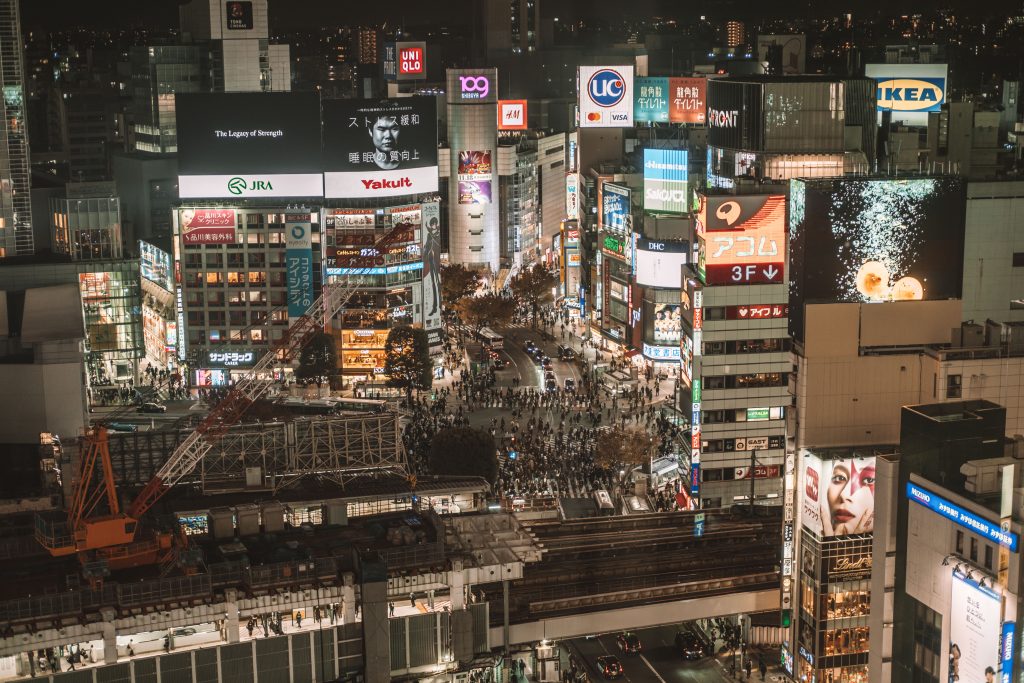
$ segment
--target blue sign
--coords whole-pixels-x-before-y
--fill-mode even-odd
[[[908,481],[906,489],[906,494],[908,498],[953,521],[959,525],[1007,548],[1012,552],[1016,552],[1019,544],[1019,536],[1009,530],[1005,531],[997,524],[984,519],[972,513],[936,494],[919,487]]]
[[[604,182],[601,201],[602,207],[602,226],[618,230],[631,230],[632,226],[627,224],[627,218],[631,211],[631,196],[629,188]]]
[[[694,533],[695,537],[699,538],[704,535],[705,523],[705,513],[697,513],[694,518],[695,521],[694,526]]]
[[[928,112],[941,111],[941,106],[945,100],[946,79],[931,77],[875,77],[877,84],[876,102],[878,111],[911,112]]]
[[[697,496],[699,493],[700,472],[700,467],[699,463],[691,463],[690,471],[691,479],[691,496]]]
[[[310,214],[286,215],[286,252],[288,303],[288,314],[290,318],[297,318],[305,315],[313,302],[313,263]]]
[[[605,68],[594,73],[591,77],[588,84],[588,91],[591,98],[598,105],[604,107],[610,107],[619,103],[625,95],[625,82],[621,74],[611,68]]]
[[[1015,622],[1003,622],[1000,653],[1001,659],[1000,679],[1002,683],[1010,683],[1013,678],[1013,656],[1015,645]]]
[[[670,94],[669,79],[665,77],[643,77],[635,79],[634,104],[634,122],[646,122],[669,123],[669,100]]]
[[[656,346],[645,343],[642,346],[642,352],[643,356],[656,361],[679,361],[681,357],[680,346]]]
[[[423,269],[423,262],[415,262],[382,267],[346,268],[325,268],[326,274],[330,276],[351,275],[392,275],[417,270]]]
[[[644,209],[648,211],[676,213],[686,213],[688,206],[688,154],[687,150],[662,149],[644,149]]]

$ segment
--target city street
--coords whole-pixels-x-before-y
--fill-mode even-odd
[[[592,681],[606,680],[601,675],[596,663],[597,658],[603,655],[613,655],[619,658],[624,670],[623,680],[633,683],[679,683],[688,682],[715,683],[719,682],[732,683],[733,681],[715,658],[708,656],[696,661],[685,661],[680,655],[674,644],[675,635],[680,629],[675,626],[665,626],[656,628],[634,631],[640,638],[643,648],[642,654],[623,654],[616,643],[617,633],[611,633],[592,638],[580,638],[569,641],[568,646],[584,662]]]

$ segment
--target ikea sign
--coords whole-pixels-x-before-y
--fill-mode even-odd
[[[942,104],[945,100],[945,78],[876,78],[877,86],[877,107],[879,111],[912,112],[927,112],[940,111]]]

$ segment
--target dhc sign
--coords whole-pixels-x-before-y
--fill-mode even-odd
[[[945,99],[945,78],[876,78],[877,84],[877,110],[882,111],[925,112],[939,111]]]

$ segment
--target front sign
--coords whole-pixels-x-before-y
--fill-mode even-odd
[[[498,130],[525,130],[528,128],[527,107],[527,100],[498,100]]]
[[[655,346],[644,343],[642,347],[643,356],[655,361],[680,361],[680,346]]]
[[[253,367],[257,361],[256,352],[251,351],[210,351],[206,353],[206,363],[207,367],[216,368],[243,368]]]
[[[634,112],[633,81],[634,69],[632,65],[604,67],[580,66],[578,74],[580,127],[609,127],[628,128],[634,125]]]
[[[313,302],[313,273],[312,232],[309,213],[285,215],[288,312],[289,318],[294,319],[305,315]]]
[[[923,506],[965,528],[988,539],[993,542],[1006,547],[1012,552],[1016,552],[1019,544],[1019,535],[1011,531],[1004,531],[998,522],[991,522],[930,491],[908,482],[906,486],[906,496],[911,500]]]
[[[729,285],[759,283],[780,283],[785,281],[786,215],[786,198],[782,195],[758,195],[741,197],[723,196],[702,196],[698,216],[697,233],[701,235],[705,284]]]
[[[204,209],[200,208],[192,209],[179,209],[179,229],[181,233],[183,244],[227,244],[236,242],[236,213],[234,209]]]

